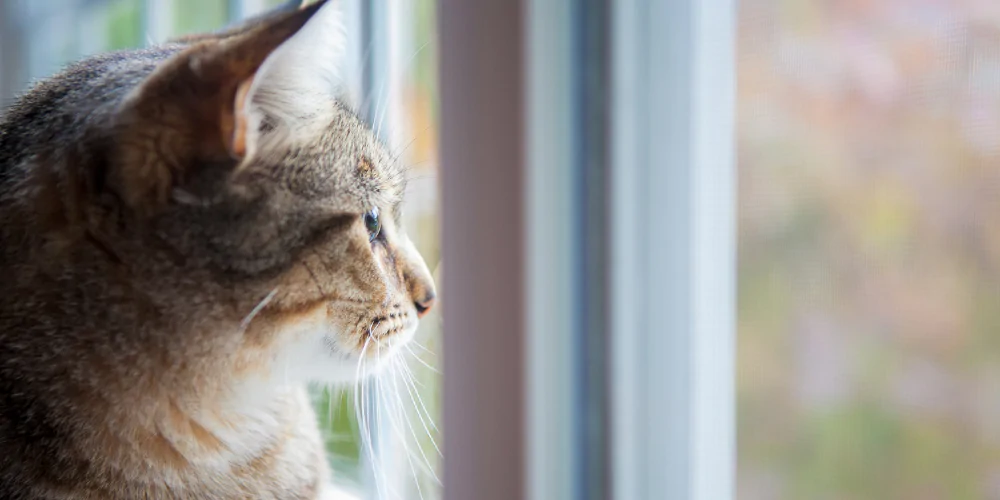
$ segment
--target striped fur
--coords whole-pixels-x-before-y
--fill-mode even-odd
[[[320,2],[301,9],[286,9],[220,35],[207,35],[145,50],[112,53],[87,59],[28,90],[0,119],[0,409],[0,499],[137,499],[332,498],[323,446],[303,384],[312,381],[351,381],[366,342],[400,348],[414,333],[419,315],[433,302],[434,290],[427,268],[397,223],[404,174],[370,129],[336,99],[334,67],[309,67],[338,62],[337,7]],[[381,232],[371,240],[363,215],[376,207],[381,215]]]

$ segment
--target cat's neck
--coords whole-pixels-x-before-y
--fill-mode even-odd
[[[116,457],[116,463],[108,465],[133,482],[155,486],[205,488],[214,483],[250,484],[261,479],[260,469],[283,463],[297,467],[310,467],[323,452],[312,445],[318,438],[315,418],[304,387],[292,385],[278,386],[260,381],[245,381],[233,385],[227,395],[210,401],[199,402],[181,397],[163,397],[104,415],[104,421],[89,428],[102,430],[83,439],[79,445],[93,453],[96,459],[93,463],[106,462],[108,457]],[[325,470],[317,470],[314,474],[325,477]],[[107,471],[96,470],[98,475]]]

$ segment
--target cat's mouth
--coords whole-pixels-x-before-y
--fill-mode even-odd
[[[416,313],[404,310],[391,312],[376,316],[370,321],[368,326],[362,333],[360,341],[363,349],[367,343],[369,351],[379,350],[383,352],[387,348],[399,347],[409,341],[415,332],[418,324]]]
[[[375,340],[380,340],[395,336],[401,333],[407,329],[415,326],[416,322],[408,312],[395,312],[387,315],[379,316],[374,319],[372,327],[367,334]]]

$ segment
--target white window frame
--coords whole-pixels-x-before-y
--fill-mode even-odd
[[[731,0],[618,0],[606,2],[558,0],[482,3],[442,0],[439,9],[441,65],[441,144],[444,232],[444,362],[445,499],[592,498],[582,474],[596,472],[576,461],[589,448],[607,446],[605,473],[611,497],[624,500],[661,499],[720,500],[734,496],[735,442],[734,419],[735,176],[733,146],[735,3]],[[580,416],[574,400],[581,360],[573,343],[578,337],[580,304],[572,294],[589,268],[574,264],[578,205],[573,181],[580,161],[573,117],[580,60],[573,57],[580,44],[581,9],[610,9],[610,69],[606,209],[607,231],[607,386],[610,393],[607,436],[575,433]]]
[[[617,180],[615,200],[615,326],[615,498],[684,498],[702,500],[733,498],[735,459],[735,233],[734,105],[735,101],[735,3],[731,0],[621,0],[616,6],[615,128]]]

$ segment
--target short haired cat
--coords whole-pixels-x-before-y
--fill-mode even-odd
[[[316,499],[330,494],[323,446],[304,386],[307,381],[352,381],[362,355],[375,365],[405,344],[436,296],[428,269],[399,226],[399,206],[404,186],[402,169],[370,129],[334,96],[345,46],[336,4],[321,1],[301,8],[282,9],[222,34],[197,36],[152,48],[99,55],[76,64],[25,92],[0,118],[0,499]]]

